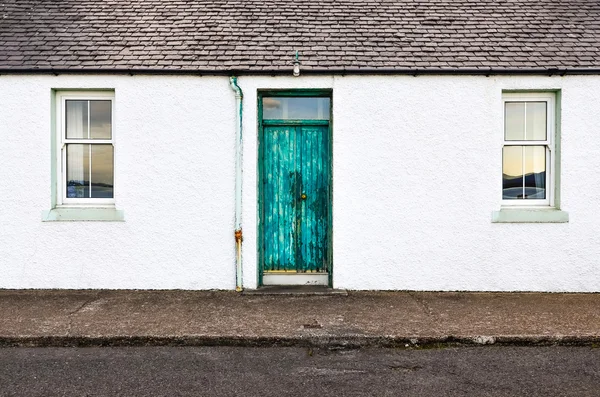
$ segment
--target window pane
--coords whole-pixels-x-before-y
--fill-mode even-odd
[[[84,138],[88,138],[88,101],[74,100],[66,100],[66,118],[65,122],[66,130],[66,137],[71,139]]]
[[[90,103],[90,130],[92,139],[111,139],[111,113],[112,109],[110,100],[92,100]]]
[[[526,102],[526,140],[546,140],[546,102]]]
[[[505,146],[503,149],[503,199],[513,199],[522,198],[523,194],[523,177],[522,166],[523,162],[522,151],[523,146]]]
[[[91,162],[91,198],[113,198],[113,146],[103,144],[101,145],[92,145],[91,148],[92,155]]]
[[[89,197],[89,144],[69,144],[66,146],[67,154],[66,190],[66,198],[84,198]]]
[[[308,119],[329,120],[330,116],[330,98],[312,97],[263,97],[263,119]]]
[[[505,140],[525,140],[525,102],[505,102]]]
[[[505,102],[505,140],[546,140],[547,133],[546,130],[546,122],[547,106],[546,102]]]
[[[505,146],[503,149],[503,199],[546,199],[546,146]]]
[[[544,146],[525,146],[523,151],[524,161],[525,194],[524,198],[529,199],[546,199],[546,151]]]

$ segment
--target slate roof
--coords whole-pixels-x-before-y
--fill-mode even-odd
[[[465,70],[480,69],[530,70],[539,69],[600,69],[600,1],[594,0],[216,0],[0,0],[0,69],[90,69],[180,70],[185,71],[290,71],[295,50],[299,51],[303,71],[414,69],[424,70],[455,69]]]

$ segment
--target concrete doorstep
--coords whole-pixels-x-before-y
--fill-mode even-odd
[[[600,294],[497,293],[433,292],[349,292],[328,294],[259,294],[222,291],[32,290],[0,290],[0,346],[216,346],[291,346],[341,348],[377,347],[420,348],[465,345],[578,345],[600,347]]]

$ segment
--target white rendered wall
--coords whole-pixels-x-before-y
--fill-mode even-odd
[[[245,286],[256,287],[256,171],[257,167],[256,94],[259,88],[333,88],[333,287],[352,289],[508,291],[600,291],[600,185],[596,170],[600,169],[600,76],[543,77],[537,76],[418,76],[302,77],[242,77],[239,82],[245,92],[244,213],[244,252]],[[565,224],[491,224],[491,212],[500,209],[502,191],[502,90],[526,90],[560,90],[562,94],[561,126],[562,136],[561,208],[569,212],[570,222]]]
[[[600,168],[600,111],[600,76],[539,77],[429,76],[332,76],[269,77],[243,76],[238,81],[244,92],[244,171],[243,175],[244,287],[257,287],[257,90],[273,88],[331,88],[333,92],[333,223],[334,288],[363,289],[543,291],[600,291],[600,214],[600,185],[595,171]],[[233,232],[234,190],[235,101],[226,77],[126,76],[83,76],[0,76],[0,130],[4,145],[0,189],[0,288],[87,288],[234,289],[235,283]],[[125,211],[126,222],[41,222],[40,213],[50,208],[50,137],[52,88],[111,88],[115,90],[116,188],[117,207]],[[502,89],[561,89],[562,173],[561,208],[569,212],[569,224],[492,224],[490,214],[501,206]]]
[[[0,170],[0,288],[56,288],[231,289],[235,287],[234,247],[233,243],[234,175],[235,101],[226,78],[135,76],[62,76],[0,76],[0,132],[3,144],[2,166]],[[51,209],[51,89],[59,89],[108,88],[115,90],[114,138],[116,143],[115,160],[115,192],[117,208],[124,211],[126,222],[41,222],[41,211]]]

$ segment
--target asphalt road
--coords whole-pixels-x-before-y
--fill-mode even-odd
[[[0,396],[286,396],[545,396],[600,396],[600,348],[570,347],[471,347],[419,350],[387,349],[340,350],[312,350],[303,348],[165,347],[132,347],[124,348],[0,348]]]

